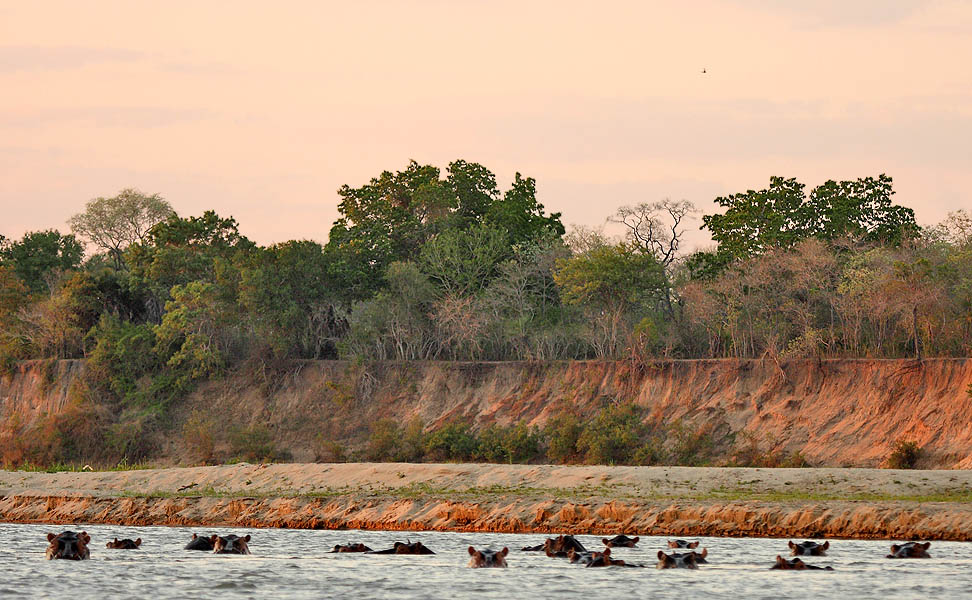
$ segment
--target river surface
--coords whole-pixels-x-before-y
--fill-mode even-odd
[[[972,598],[972,543],[932,542],[929,559],[886,560],[891,541],[832,540],[827,557],[806,557],[806,563],[834,567],[834,571],[769,571],[777,554],[787,555],[787,539],[699,538],[708,550],[710,563],[695,570],[656,570],[657,551],[665,547],[665,538],[643,537],[636,548],[614,549],[615,557],[651,567],[644,569],[616,568],[589,569],[537,553],[520,552],[521,547],[543,542],[544,534],[518,534],[251,529],[0,524],[0,597],[111,598],[136,595],[147,598],[326,598],[330,597],[415,599],[424,598],[498,598],[518,600],[550,598],[722,598],[815,598],[878,599],[901,598]],[[46,533],[85,529],[92,537],[90,561],[45,561]],[[192,533],[251,534],[250,556],[232,556],[182,550]],[[326,553],[336,544],[362,542],[376,550],[407,539],[421,541],[437,553],[433,556],[400,556]],[[468,546],[500,548],[509,546],[508,569],[468,569]],[[144,540],[139,551],[107,550],[104,544],[115,537]],[[601,550],[600,536],[577,536],[590,549]]]

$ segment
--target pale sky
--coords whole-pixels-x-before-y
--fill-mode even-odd
[[[59,228],[92,197],[113,195],[126,186],[163,195],[183,217],[210,209],[238,219],[242,232],[261,244],[304,238],[326,241],[342,183],[359,186],[382,171],[402,169],[410,159],[443,167],[456,157],[478,162],[495,171],[504,190],[517,170],[538,180],[540,200],[568,224],[600,225],[618,206],[669,197],[690,200],[711,213],[715,196],[767,186],[770,175],[793,176],[808,184],[887,173],[895,179],[896,201],[915,209],[920,224],[937,223],[950,211],[972,205],[972,1],[881,0],[629,2],[561,2],[551,2],[43,2],[1,2],[0,15],[0,234],[17,239],[27,230]]]

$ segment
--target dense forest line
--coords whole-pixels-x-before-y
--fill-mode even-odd
[[[714,199],[721,211],[700,216],[716,245],[712,249],[682,253],[683,231],[701,211],[688,202],[667,200],[622,208],[609,217],[627,233],[615,240],[590,227],[566,230],[558,213],[548,214],[537,199],[535,180],[518,174],[505,192],[483,165],[457,160],[444,170],[413,162],[399,172],[385,172],[359,188],[341,187],[338,220],[331,226],[327,244],[297,240],[261,247],[240,234],[236,220],[208,211],[199,216],[179,217],[164,198],[128,189],[113,197],[93,199],[69,220],[72,233],[28,232],[19,240],[0,239],[0,368],[28,358],[88,358],[86,394],[117,407],[114,412],[152,421],[199,382],[236,367],[271,372],[297,359],[502,360],[734,357],[878,357],[969,356],[972,345],[972,216],[961,210],[933,228],[919,228],[910,209],[892,203],[892,179],[884,175],[849,181],[829,181],[810,190],[794,179],[772,178],[768,187]]]

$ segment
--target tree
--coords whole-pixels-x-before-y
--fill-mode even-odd
[[[249,265],[242,267],[239,296],[240,302],[245,310],[255,339],[269,346],[276,357],[320,358],[326,354],[334,357],[338,338],[344,330],[344,318],[334,300],[334,292],[328,277],[328,261],[320,244],[305,240],[287,242],[256,251]]]
[[[509,244],[535,243],[546,237],[554,236],[559,238],[564,235],[565,229],[560,220],[561,213],[544,214],[544,206],[536,200],[536,182],[534,178],[528,177],[524,178],[518,171],[510,188],[505,192],[502,199],[495,200],[489,207],[485,215],[486,221],[495,226],[506,231]]]
[[[169,203],[158,194],[146,195],[133,188],[125,188],[118,195],[108,198],[98,197],[86,203],[84,212],[75,215],[68,221],[74,233],[105,251],[111,256],[117,269],[123,268],[122,253],[129,245],[144,242],[153,226],[174,216],[175,212]]]
[[[692,203],[684,200],[680,201],[665,199],[658,202],[640,204],[632,207],[628,206],[620,207],[610,221],[622,224],[627,228],[627,236],[630,242],[638,246],[642,251],[653,255],[663,266],[668,267],[677,257],[684,232],[683,221],[698,211]]]
[[[894,194],[891,177],[881,173],[877,178],[868,177],[850,181],[828,181],[812,190],[799,210],[800,229],[807,235],[829,240],[847,236],[857,239],[898,246],[903,240],[913,238],[919,230],[912,209],[892,204],[890,197]]]
[[[79,268],[83,255],[83,248],[73,235],[62,235],[56,229],[26,233],[20,241],[6,244],[0,251],[0,265],[10,266],[32,294],[36,294],[45,290],[52,292],[58,280],[65,272]]]
[[[644,309],[663,299],[667,289],[663,266],[652,256],[641,252],[629,244],[604,246],[559,262],[554,277],[566,302],[584,306],[595,329],[593,341],[596,353],[601,357],[618,354],[625,318],[632,318],[639,308]]]
[[[330,275],[349,302],[372,296],[383,285],[385,271],[391,262],[412,260],[424,244],[441,232],[452,229],[463,231],[477,224],[485,224],[504,232],[507,246],[538,239],[550,231],[562,236],[563,230],[558,214],[544,215],[543,206],[536,201],[535,180],[517,174],[511,189],[501,196],[493,173],[480,164],[457,160],[449,164],[444,179],[437,167],[411,161],[405,170],[393,173],[386,171],[359,189],[344,185],[337,191],[342,199],[338,206],[341,215],[331,228],[326,250],[330,263]]]
[[[161,321],[163,306],[170,297],[170,290],[176,285],[185,285],[196,280],[216,283],[223,300],[235,299],[237,295],[238,271],[235,265],[255,250],[255,244],[239,233],[235,219],[221,217],[213,211],[207,211],[200,217],[179,218],[175,215],[151,228],[144,242],[134,244],[125,251],[125,259],[132,273],[132,284],[148,291],[150,298],[147,309],[148,317],[155,322]]]
[[[734,258],[743,258],[759,254],[770,248],[789,248],[798,240],[807,236],[807,232],[803,230],[799,214],[804,198],[804,185],[791,178],[772,177],[768,188],[760,191],[749,190],[743,193],[717,198],[713,201],[726,209],[724,213],[703,216],[703,227],[710,229],[713,240],[717,242],[719,252]]]
[[[419,261],[424,272],[441,287],[446,294],[460,296],[477,293],[485,288],[495,273],[498,265],[510,253],[504,234],[501,230],[485,225],[474,225],[464,230],[449,229],[439,234],[427,242],[422,248]]]
[[[772,177],[769,188],[716,198],[715,202],[726,209],[724,213],[703,216],[703,223],[718,244],[718,252],[728,258],[708,264],[725,263],[760,254],[772,248],[789,249],[800,240],[812,237],[831,240],[847,236],[865,241],[896,245],[915,236],[919,230],[911,209],[891,203],[892,179],[882,173],[876,178],[868,177],[850,181],[828,181],[812,190],[808,197],[804,192],[804,185],[791,178]]]

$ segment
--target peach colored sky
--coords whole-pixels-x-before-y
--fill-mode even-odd
[[[799,2],[739,0],[719,2],[389,2],[9,2],[0,4],[0,232],[15,239],[28,230],[55,227],[67,232],[66,220],[89,200],[131,186],[164,195],[183,216],[211,209],[237,218],[244,233],[261,244],[305,237],[324,241],[335,215],[340,184],[360,185],[384,169],[403,168],[410,158],[443,166],[454,157],[480,162],[496,172],[504,188],[516,170],[537,178],[542,202],[569,223],[598,224],[618,206],[668,197],[689,199],[711,212],[714,196],[766,185],[771,175],[794,176],[809,184],[886,172],[894,177],[898,202],[915,208],[920,223],[932,223],[971,203],[972,165],[972,2],[875,0]]]

